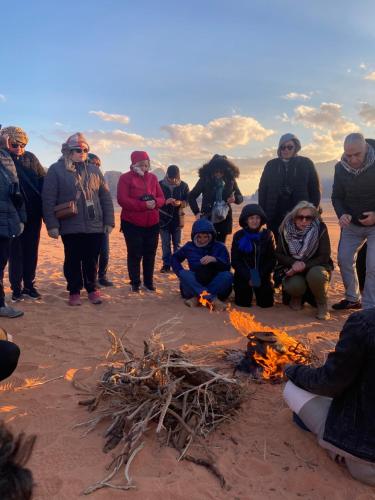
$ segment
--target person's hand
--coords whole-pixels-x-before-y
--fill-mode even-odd
[[[173,205],[175,200],[173,199],[175,198],[167,198],[165,204],[168,205]]]
[[[19,236],[23,233],[25,225],[23,224],[25,223],[20,222],[20,231],[18,235]]]
[[[227,202],[228,204],[235,203],[235,198],[232,194],[227,200]]]
[[[371,226],[375,225],[375,212],[371,211],[367,211],[369,212],[363,212],[363,215],[366,217],[359,219],[359,220],[361,224],[367,226]]]
[[[52,229],[48,230],[48,235],[49,237],[54,239],[58,239],[59,235],[59,229],[57,228],[50,228]]]
[[[180,206],[182,202],[180,201],[182,200],[178,200],[174,199],[173,201],[173,205],[176,207]]]
[[[347,227],[350,223],[352,219],[352,216],[348,214],[343,214],[339,219],[339,224],[341,228],[343,228]]]
[[[155,200],[150,200],[146,201],[146,207],[149,209],[153,209],[156,207],[156,203]]]
[[[295,261],[292,266],[292,271],[293,269],[294,273],[299,273],[304,271],[306,267],[305,263],[301,261]]]
[[[104,233],[109,234],[112,232],[113,228],[113,226],[109,225],[104,225]]]
[[[195,215],[195,220],[199,220],[201,215],[202,214],[198,213]]]
[[[294,275],[295,273],[295,272],[292,268],[288,270],[285,274],[286,277],[290,277]]]
[[[208,265],[206,264],[212,263],[217,261],[215,257],[213,256],[206,255],[200,259],[200,263],[203,265]]]

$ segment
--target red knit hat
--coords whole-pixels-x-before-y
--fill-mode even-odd
[[[143,151],[133,151],[131,154],[131,164],[133,165],[141,161],[147,160],[151,160],[150,159],[148,155],[147,152]]]

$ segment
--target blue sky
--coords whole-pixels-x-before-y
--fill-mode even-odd
[[[202,0],[198,2],[105,0],[52,2],[20,0],[16,8],[9,3],[2,7],[0,93],[0,124],[22,126],[30,135],[29,147],[47,167],[58,158],[61,144],[67,136],[79,130],[86,134],[93,150],[101,156],[105,170],[128,170],[130,152],[134,149],[147,149],[155,167],[176,163],[180,165],[185,178],[193,185],[198,167],[214,153],[228,154],[241,168],[240,184],[245,194],[255,191],[263,164],[274,155],[279,135],[291,130],[300,137],[304,147],[302,152],[317,162],[338,158],[343,137],[352,130],[361,130],[368,136],[375,136],[375,76],[374,37],[375,3],[371,0],[348,1],[266,0]]]

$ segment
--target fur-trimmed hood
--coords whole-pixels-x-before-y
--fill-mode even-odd
[[[212,178],[215,171],[224,171],[224,180],[233,180],[239,177],[240,173],[239,168],[225,156],[216,154],[212,157],[210,161],[201,167],[198,172],[200,178]]]

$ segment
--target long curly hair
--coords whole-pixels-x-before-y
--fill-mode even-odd
[[[224,155],[215,154],[208,163],[206,163],[200,168],[198,172],[200,178],[212,178],[215,172],[223,172],[225,180],[233,180],[239,177],[240,173],[239,168]]]

